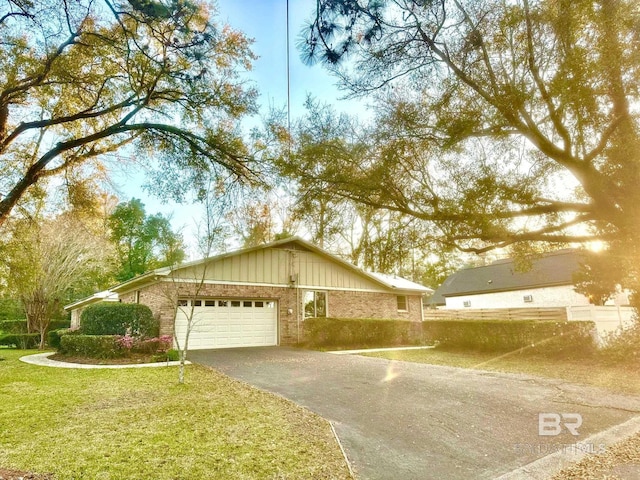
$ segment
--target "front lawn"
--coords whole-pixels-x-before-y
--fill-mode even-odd
[[[622,393],[640,395],[640,365],[632,362],[615,364],[603,362],[596,357],[577,359],[558,358],[522,353],[499,354],[483,352],[465,351],[452,351],[436,348],[423,350],[392,351],[371,353],[365,355],[394,360],[452,366],[457,367],[527,374],[560,379],[599,387]]]
[[[174,367],[112,370],[75,370],[33,366],[19,362],[18,357],[32,352],[2,349],[0,355],[0,396],[0,467],[42,473],[53,473],[56,480],[73,479],[189,479],[232,478],[236,479],[283,478],[351,478],[327,421],[285,400],[255,389],[204,367],[193,365],[188,367],[186,385],[177,385],[177,371]]]

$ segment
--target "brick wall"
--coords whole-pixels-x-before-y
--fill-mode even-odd
[[[383,293],[340,291],[330,291],[328,303],[328,316],[335,318],[372,318],[422,321],[421,296],[415,295],[407,296],[407,311],[398,311],[397,296],[391,293],[387,294]]]
[[[301,318],[303,290],[284,287],[277,287],[242,285],[204,284],[197,293],[197,297],[224,298],[240,298],[274,300],[278,301],[279,345],[289,345],[297,343],[302,337],[302,329]],[[331,317],[352,318],[379,318],[421,321],[421,296],[407,296],[408,312],[397,312],[397,295],[380,293],[340,291],[328,291],[328,312]],[[175,315],[175,305],[178,297],[194,298],[196,290],[194,284],[184,283],[159,282],[139,289],[139,302],[148,306],[159,320],[161,335],[172,335]],[[119,295],[122,303],[134,303],[136,299],[136,291]]]

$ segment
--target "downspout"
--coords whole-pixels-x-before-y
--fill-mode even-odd
[[[296,250],[288,250],[289,254],[289,266],[288,270],[289,276],[289,287],[295,289],[295,308],[293,309],[296,319],[296,343],[300,343],[301,334],[300,333],[301,322],[300,313],[300,300],[299,279],[296,264]]]

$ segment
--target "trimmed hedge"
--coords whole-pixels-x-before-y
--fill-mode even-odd
[[[20,334],[10,334],[0,335],[0,345],[18,348],[19,349],[34,349],[39,347],[41,338],[39,333],[32,333],[30,334],[24,333]]]
[[[400,320],[364,319],[313,318],[304,320],[304,344],[311,347],[368,347],[406,345],[414,345],[423,343],[423,337],[420,323],[416,322]]]
[[[22,319],[20,320],[6,320],[0,321],[0,331],[7,333],[14,334],[23,334],[27,333],[28,329],[27,324],[27,320]],[[47,331],[56,330],[70,327],[70,322],[67,320],[52,320],[49,325]]]
[[[67,355],[76,356],[84,356],[96,358],[115,358],[123,356],[126,352],[123,350],[118,342],[118,336],[114,335],[63,335],[60,340],[60,347],[59,352]]]
[[[6,320],[0,321],[0,331],[4,332],[8,334],[26,334],[28,330],[27,325],[27,319],[22,319],[20,320]]]
[[[49,325],[47,331],[57,330],[64,329],[69,329],[71,325],[69,320],[52,320]]]
[[[442,347],[487,351],[512,351],[525,348],[529,351],[547,354],[554,353],[574,353],[583,354],[593,352],[596,347],[593,334],[595,327],[593,322],[520,321],[512,320],[437,320],[422,322],[425,339]]]
[[[47,335],[47,341],[48,345],[52,348],[59,349],[60,347],[60,343],[61,337],[69,332],[69,328],[61,328],[63,329],[50,330]]]
[[[132,335],[152,338],[159,336],[159,323],[153,316],[152,312],[147,306],[138,304],[112,303],[105,302],[89,306],[82,313],[80,321],[80,325],[81,333],[85,335],[124,335],[128,333]]]
[[[382,347],[404,345],[435,344],[445,348],[500,352],[514,351],[525,348],[531,353],[584,355],[593,353],[596,349],[593,332],[596,326],[591,322],[522,321],[510,320],[443,320],[416,322],[399,320],[312,318],[304,321],[304,345],[310,347],[352,348],[357,347]]]
[[[168,351],[171,347],[173,342],[171,336],[161,336],[163,337],[149,338],[135,338],[131,351],[135,353],[152,354],[160,352],[160,353]]]

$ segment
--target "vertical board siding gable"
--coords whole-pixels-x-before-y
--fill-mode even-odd
[[[383,286],[334,261],[330,257],[326,257],[313,252],[300,250],[287,250],[280,248],[268,248],[212,260],[207,266],[206,277],[210,281],[282,285],[289,285],[291,275],[297,275],[298,285],[329,288],[373,290],[377,291],[386,290]],[[179,278],[186,279],[201,278],[203,268],[198,266],[196,274],[192,268],[181,270],[176,273]]]

